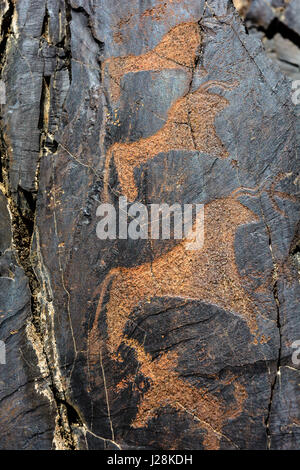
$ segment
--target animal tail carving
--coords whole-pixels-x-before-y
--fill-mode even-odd
[[[88,353],[93,363],[93,358],[97,362],[99,354],[99,348],[100,340],[98,324],[101,313],[103,308],[105,296],[108,289],[110,283],[116,275],[120,272],[120,268],[115,268],[107,275],[97,290],[96,294],[100,294],[95,316],[92,328],[89,333],[88,338]]]

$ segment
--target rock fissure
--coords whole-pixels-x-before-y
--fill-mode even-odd
[[[9,173],[9,154],[11,150],[5,138],[5,133],[1,122],[1,157],[0,161],[1,175],[1,189],[6,197],[11,217],[12,233],[12,244],[19,264],[23,269],[28,281],[31,301],[31,316],[28,320],[27,329],[27,335],[36,353],[38,364],[44,382],[41,388],[37,385],[38,392],[46,395],[55,407],[57,414],[54,435],[54,444],[57,449],[76,449],[76,440],[72,431],[72,425],[83,426],[82,422],[74,408],[67,402],[65,393],[61,381],[56,378],[60,375],[51,361],[44,345],[52,342],[50,348],[55,348],[55,344],[48,338],[49,334],[47,326],[43,324],[42,311],[48,303],[47,296],[47,291],[43,289],[36,273],[36,263],[37,253],[31,248],[35,232],[36,201],[39,185],[40,162],[47,150],[48,125],[50,106],[50,76],[44,74],[42,78],[42,89],[40,101],[40,115],[38,125],[40,132],[40,154],[37,162],[35,180],[35,187],[33,191],[28,191],[18,185],[17,194],[11,188]],[[3,18],[1,29],[1,39],[0,48],[2,59],[0,65],[0,78],[6,61],[6,53],[11,26],[14,13],[14,3],[9,1],[9,8]],[[41,37],[46,36],[48,32],[49,13],[46,7]],[[67,50],[66,57],[69,56],[69,47],[67,43]],[[26,200],[26,207],[21,203]]]
[[[276,311],[277,315],[276,322],[278,330],[279,338],[278,356],[276,366],[276,372],[274,376],[273,380],[271,384],[270,396],[270,400],[268,405],[268,409],[267,416],[265,421],[267,438],[267,449],[271,450],[271,443],[272,435],[270,430],[270,426],[272,410],[273,401],[275,390],[280,372],[281,363],[282,343],[282,337],[280,309],[280,303],[278,293],[278,267],[274,258],[274,255],[272,247],[272,240],[270,227],[268,226],[263,213],[263,217],[268,235],[269,248],[270,250],[273,263],[273,282],[272,291],[276,307]]]

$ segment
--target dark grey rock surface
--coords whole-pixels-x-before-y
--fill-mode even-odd
[[[83,0],[32,0],[17,2],[1,1],[1,78],[6,84],[6,104],[1,106],[0,279],[0,340],[5,342],[7,363],[0,365],[0,424],[8,431],[0,436],[0,449],[300,449],[299,366],[292,363],[293,343],[300,340],[299,301],[299,123],[290,80],[267,55],[257,34],[248,34],[232,3],[227,0],[123,0],[101,0],[94,3]],[[186,250],[186,240],[101,240],[96,236],[97,208],[101,202],[113,204],[118,211],[118,196],[126,196],[131,203],[204,204],[205,235],[202,250]],[[281,5],[270,3],[260,26],[267,30]],[[299,33],[290,19],[295,0],[289,4],[279,22]]]
[[[277,64],[284,73],[294,80],[300,80],[300,0],[234,0],[235,5],[241,15],[245,20],[249,33],[254,35],[262,40],[265,49],[267,53]]]

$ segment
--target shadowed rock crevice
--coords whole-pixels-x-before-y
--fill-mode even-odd
[[[33,247],[35,231],[36,203],[39,186],[40,161],[47,153],[47,143],[49,123],[50,103],[51,99],[50,94],[51,77],[55,76],[56,69],[53,75],[46,74],[42,76],[42,83],[41,96],[39,104],[39,113],[38,126],[40,133],[40,149],[36,167],[35,186],[34,191],[28,191],[19,186],[15,192],[10,183],[9,145],[5,140],[5,135],[1,125],[1,190],[6,197],[11,218],[12,238],[12,246],[16,253],[17,259],[26,276],[30,293],[31,314],[27,322],[28,339],[33,345],[35,352],[40,351],[37,355],[38,363],[37,365],[43,375],[44,385],[50,391],[49,402],[56,409],[55,424],[55,429],[52,430],[54,443],[57,448],[66,449],[76,449],[76,442],[72,432],[72,425],[79,424],[79,419],[73,407],[67,403],[61,382],[58,386],[57,375],[52,360],[48,356],[44,345],[50,342],[47,336],[47,328],[42,312],[47,301],[47,292],[43,291],[41,284],[36,274],[37,264],[37,254]],[[14,5],[12,1],[2,20],[1,33],[1,54],[1,71],[7,60],[8,37],[11,32],[11,27],[14,10]],[[49,15],[46,7],[41,34],[41,38],[48,39],[49,29]],[[69,48],[64,38],[62,46],[66,48],[66,57],[69,62]],[[50,346],[55,348],[54,343]]]
[[[273,285],[272,290],[276,306],[277,316],[276,320],[279,336],[278,359],[277,358],[276,370],[274,374],[274,378],[271,384],[270,399],[268,409],[268,413],[265,421],[267,437],[267,448],[270,449],[271,447],[272,434],[270,430],[270,422],[272,410],[273,401],[276,385],[280,377],[280,370],[282,357],[282,330],[280,310],[280,303],[278,293],[278,276],[277,267],[275,262],[272,248],[272,244],[271,233],[267,224],[266,227],[269,239],[269,246],[274,266],[272,275],[273,279]]]

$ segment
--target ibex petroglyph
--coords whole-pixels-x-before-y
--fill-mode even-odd
[[[254,214],[235,199],[229,197],[211,202],[205,206],[205,228],[204,245],[200,251],[187,251],[187,240],[182,241],[168,252],[149,262],[130,268],[119,267],[111,270],[102,283],[99,291],[100,297],[93,325],[88,338],[89,364],[99,361],[99,351],[103,346],[99,322],[100,315],[106,315],[107,333],[106,347],[111,358],[123,362],[118,349],[121,344],[134,349],[139,366],[139,370],[150,382],[149,388],[141,397],[136,417],[132,423],[132,427],[144,427],[151,418],[155,417],[157,408],[168,405],[181,412],[190,414],[206,433],[203,445],[207,448],[218,448],[221,439],[228,439],[222,432],[223,424],[227,419],[239,416],[247,395],[243,386],[232,377],[232,388],[233,400],[229,407],[206,390],[199,389],[179,377],[176,371],[177,357],[173,351],[163,352],[155,360],[145,351],[143,345],[125,334],[125,328],[135,307],[151,301],[155,297],[178,297],[184,302],[195,300],[215,304],[233,314],[243,317],[254,337],[257,332],[255,305],[245,290],[235,262],[234,242],[236,230],[239,226],[256,220]],[[165,124],[155,135],[129,143],[114,143],[106,155],[103,200],[109,202],[109,182],[110,164],[113,157],[123,194],[131,201],[137,197],[138,192],[134,178],[134,168],[160,153],[175,150],[198,150],[224,159],[229,155],[216,133],[214,126],[215,116],[228,105],[227,100],[209,91],[213,86],[228,89],[237,84],[209,80],[191,93],[195,61],[200,43],[199,25],[190,23],[178,26],[168,33],[154,50],[142,56],[109,59],[103,69],[111,75],[113,88],[112,99],[117,101],[121,93],[121,78],[125,73],[143,70],[160,70],[166,68],[183,68],[190,77],[190,85],[186,93],[171,106]],[[109,298],[105,306],[103,301],[109,291]],[[127,382],[134,382],[135,377],[129,378]],[[182,44],[179,48],[173,46],[177,43]],[[127,385],[119,384],[119,389]]]
[[[257,331],[255,305],[244,288],[235,263],[234,242],[237,226],[257,220],[252,212],[234,199],[226,198],[211,202],[205,206],[205,236],[202,251],[186,251],[186,240],[180,243],[167,253],[157,258],[153,262],[130,268],[119,267],[111,270],[101,285],[99,302],[94,322],[89,337],[89,355],[91,361],[97,360],[99,346],[102,342],[98,325],[100,314],[104,315],[104,298],[109,287],[109,299],[106,305],[106,318],[108,337],[106,346],[112,357],[119,361],[118,349],[122,343],[134,349],[141,366],[141,372],[151,380],[151,387],[142,399],[133,426],[143,426],[154,415],[156,408],[167,404],[181,411],[194,409],[194,417],[207,431],[209,439],[208,448],[214,448],[222,435],[222,424],[230,412],[234,415],[241,412],[241,402],[245,397],[245,391],[237,386],[236,406],[229,412],[222,404],[216,402],[216,398],[192,386],[180,379],[174,371],[176,360],[172,353],[162,353],[159,359],[152,361],[150,355],[145,352],[142,345],[124,334],[126,324],[134,307],[150,301],[155,297],[178,297],[187,302],[192,299],[215,304],[234,314],[242,315],[254,337]]]

